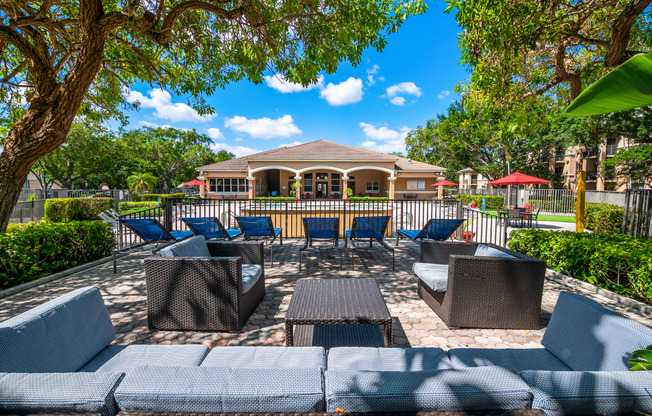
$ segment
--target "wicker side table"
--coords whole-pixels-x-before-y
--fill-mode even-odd
[[[384,345],[389,348],[393,345],[392,334],[392,319],[375,279],[371,278],[363,279],[299,279],[289,305],[285,320],[286,328],[286,345],[291,346],[295,345],[295,335],[299,336],[304,331],[294,332],[294,325],[378,325],[384,327]]]

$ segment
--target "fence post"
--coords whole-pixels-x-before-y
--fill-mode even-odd
[[[460,219],[463,218],[462,200],[458,199],[456,202],[456,218]],[[459,226],[457,230],[456,231],[456,237],[458,241],[462,241],[462,234],[464,226],[460,227]]]
[[[164,215],[164,225],[167,230],[171,230],[172,228],[172,198],[166,198],[165,200]]]
[[[623,215],[623,220],[621,226],[621,234],[626,234],[627,230],[627,224],[629,209],[630,201],[631,189],[626,189],[625,194],[625,203]]]

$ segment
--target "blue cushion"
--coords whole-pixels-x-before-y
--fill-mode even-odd
[[[206,242],[205,237],[200,235],[173,244],[164,248],[160,251],[160,255],[164,257],[211,257]]]
[[[448,351],[450,360],[455,368],[462,368],[486,366],[500,366],[516,373],[525,370],[539,370],[570,371],[570,369],[553,355],[543,348],[521,349],[494,349],[472,348],[456,348]]]
[[[325,377],[327,411],[332,412],[339,408],[347,412],[431,411],[442,410],[475,410],[492,409],[496,410],[525,408],[530,407],[531,395],[529,388],[522,379],[513,373],[499,367],[480,367],[458,370],[450,370],[415,372],[388,372],[341,370],[327,370]]]
[[[325,354],[324,349],[320,347],[288,347],[264,346],[260,347],[248,346],[234,346],[232,347],[219,347],[213,348],[202,362],[200,366],[208,366],[240,368],[324,368]]]
[[[155,367],[147,366],[137,368],[127,375],[116,390],[115,397],[120,409],[125,410],[159,412],[299,412],[322,411],[324,406],[322,370],[318,368],[281,368],[267,369],[211,367]]]
[[[592,414],[618,414],[633,413],[637,411],[647,413],[652,412],[652,375],[644,371],[636,372],[623,371],[601,372],[566,371],[562,372],[546,371],[525,371],[520,374],[533,391],[533,408],[541,409],[549,416]]]
[[[86,287],[56,298],[15,317],[0,323],[0,372],[72,372],[76,371],[101,351],[115,339],[115,333],[108,313],[99,290],[94,287]]]
[[[123,373],[0,373],[0,413],[6,414],[11,413],[93,413],[108,416],[114,416],[117,411],[113,396],[113,392],[123,375]]]
[[[652,345],[652,330],[605,307],[586,297],[563,291],[560,295],[541,343],[549,351],[573,370],[588,371],[620,371],[629,369],[627,362],[633,351]]]
[[[375,348],[353,347],[342,347],[329,349],[327,370],[339,369],[344,370],[385,371],[424,371],[450,369],[452,365],[446,353],[440,348]]]
[[[243,294],[247,293],[254,285],[262,275],[263,270],[261,265],[257,264],[242,264],[242,286]]]
[[[449,267],[447,264],[421,263],[418,262],[413,264],[413,271],[420,280],[434,291],[443,292],[447,291],[448,277],[448,271]]]
[[[479,244],[476,249],[475,256],[480,257],[489,257],[510,258],[516,258],[509,254],[497,249],[483,244]]]
[[[208,347],[204,345],[110,345],[78,371],[87,372],[130,372],[134,367],[145,365],[178,366],[198,366],[206,355],[208,351]]]

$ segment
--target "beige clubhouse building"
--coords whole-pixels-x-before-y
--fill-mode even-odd
[[[324,140],[319,140],[308,143],[280,148],[196,168],[199,180],[208,184],[208,189],[200,188],[200,194],[212,198],[251,198],[270,195],[289,196],[293,185],[298,191],[296,197],[303,199],[337,199],[346,198],[346,189],[351,188],[354,196],[380,196],[392,199],[414,198],[429,199],[437,196],[437,188],[430,186],[442,178],[446,169],[436,166],[363,148],[348,146]]]

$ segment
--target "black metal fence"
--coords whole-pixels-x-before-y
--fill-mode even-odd
[[[639,238],[647,238],[652,237],[652,190],[628,189],[626,195],[623,220],[621,228],[621,232]]]
[[[507,224],[505,220],[494,215],[463,207],[460,200],[389,200],[375,201],[313,200],[234,199],[230,200],[189,198],[168,198],[164,207],[145,210],[120,217],[123,218],[156,218],[170,231],[187,229],[181,218],[188,217],[217,217],[226,228],[238,228],[235,216],[270,216],[275,227],[282,227],[283,238],[302,238],[304,234],[302,217],[340,217],[340,232],[342,236],[345,229],[350,229],[354,217],[367,216],[389,216],[390,220],[386,236],[395,238],[397,229],[420,229],[432,218],[467,218],[464,228],[458,231],[456,238],[460,240],[493,243],[503,246],[506,244]],[[118,240],[120,249],[141,243],[140,239],[124,227],[118,226]]]
[[[9,223],[24,223],[32,221],[40,221],[44,216],[44,212],[45,200],[33,200],[31,201],[18,202],[15,207],[9,219]]]

